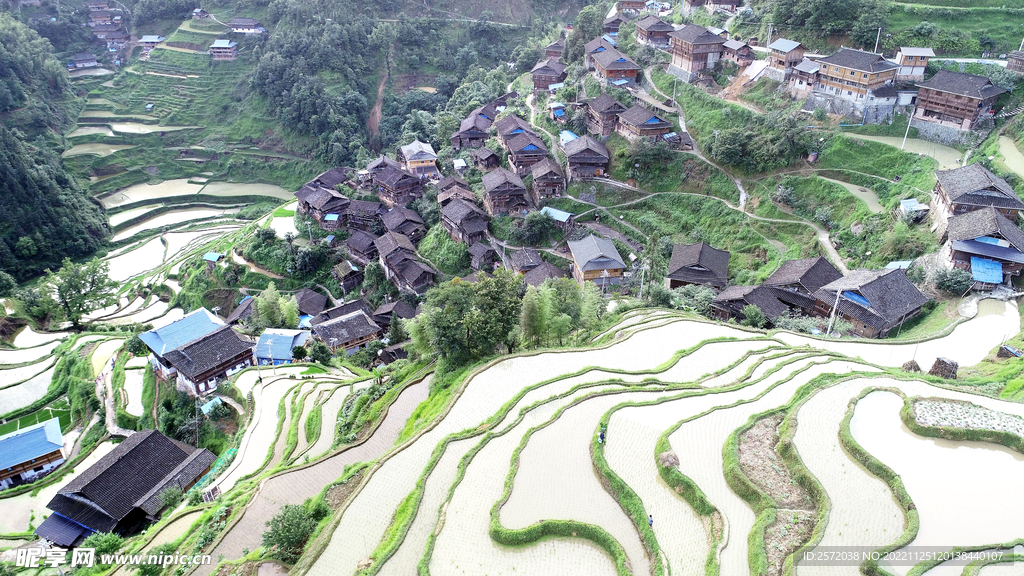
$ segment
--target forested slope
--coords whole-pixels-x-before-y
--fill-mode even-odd
[[[65,70],[52,54],[50,42],[6,14],[0,14],[0,154],[0,259],[0,269],[21,281],[59,263],[65,257],[78,258],[94,252],[109,234],[99,207],[82,192],[60,164],[58,131],[72,123],[81,104],[72,92]]]

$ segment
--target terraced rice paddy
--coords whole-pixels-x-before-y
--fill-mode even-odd
[[[134,148],[134,145],[125,145],[94,143],[76,145],[61,154],[64,158],[82,155],[93,155],[102,157],[110,155],[122,150]]]
[[[113,236],[113,242],[125,239],[145,231],[193,220],[222,216],[238,212],[239,208],[210,208],[194,207],[169,211],[122,230]]]
[[[127,395],[128,401],[125,407],[125,411],[130,414],[136,416],[142,416],[144,409],[142,402],[142,396],[144,372],[145,368],[142,369],[126,370],[125,375],[124,389]],[[142,358],[143,362],[146,359]]]
[[[109,278],[121,282],[140,275],[159,266],[164,260],[165,249],[159,238],[152,238],[133,250],[121,254],[108,260],[109,266]]]

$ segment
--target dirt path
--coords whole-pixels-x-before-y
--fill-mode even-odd
[[[554,157],[554,160],[561,165],[561,161],[559,155],[560,151],[558,147],[559,140],[544,128],[536,124],[535,120],[536,114],[536,109],[534,105],[534,95],[530,94],[525,101],[530,110],[530,124],[548,136],[550,139],[552,149],[550,151]]]
[[[381,77],[378,83],[376,100],[368,116],[366,124],[369,132],[369,140],[371,149],[375,152],[380,152],[381,148],[381,141],[379,135],[379,127],[382,117],[382,108],[384,91],[389,75],[389,67],[386,62],[381,71]]]

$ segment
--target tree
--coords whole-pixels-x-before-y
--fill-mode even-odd
[[[94,548],[96,557],[106,554],[113,554],[119,551],[123,543],[124,539],[118,534],[97,532],[86,538],[81,545],[86,548]]]
[[[557,229],[554,219],[549,214],[539,211],[533,211],[528,214],[520,226],[513,229],[510,240],[514,243],[521,245],[534,246],[546,241]]]
[[[45,289],[65,318],[72,322],[73,326],[80,327],[81,318],[89,312],[116,303],[116,290],[119,285],[108,277],[109,264],[94,258],[84,264],[76,264],[66,257],[57,273],[48,270],[43,282]]]
[[[302,346],[297,346],[292,349],[292,355],[293,359],[297,361],[301,361],[307,357],[308,353],[307,349]]]
[[[271,555],[289,563],[293,563],[298,559],[309,536],[316,526],[317,522],[309,512],[301,505],[285,505],[272,519],[266,522],[268,529],[263,533],[262,544],[269,550]]]
[[[11,295],[17,287],[17,284],[14,278],[6,272],[0,270],[0,297],[6,297]]]
[[[543,332],[542,328],[545,323],[542,317],[544,311],[542,310],[540,296],[536,287],[529,286],[522,301],[521,312],[521,327],[523,338],[528,342],[535,346],[540,345],[542,340]]]
[[[261,322],[268,327],[280,327],[283,319],[281,300],[280,293],[277,291],[275,283],[271,281],[266,289],[259,295],[255,299],[254,303]]]
[[[162,502],[165,507],[172,510],[178,506],[183,499],[183,493],[180,487],[176,486],[171,486],[163,491],[160,496]]]
[[[762,310],[754,304],[748,304],[743,307],[742,312],[744,319],[741,323],[746,326],[757,328],[761,328],[765,326],[767,322],[767,319]]]
[[[571,328],[572,320],[568,314],[563,313],[555,316],[549,321],[549,331],[552,339],[557,342],[560,347],[563,343],[563,340],[568,334]]]
[[[395,344],[403,342],[409,338],[409,336],[404,326],[404,320],[396,315],[392,317],[390,325],[389,324],[388,338],[391,344]]]
[[[605,304],[600,291],[594,283],[590,282],[585,282],[582,292],[581,317],[581,324],[586,328],[590,329],[596,327],[605,310]]]
[[[966,270],[958,268],[954,268],[950,270],[944,269],[937,270],[934,275],[935,284],[937,288],[952,295],[961,296],[967,292],[973,284],[973,278],[971,273]]]
[[[330,348],[322,342],[318,342],[314,343],[310,350],[309,355],[310,359],[325,366],[331,365],[332,355]]]
[[[297,327],[299,323],[299,312],[297,303],[294,295],[291,299],[287,300],[282,309],[283,322],[285,327],[292,328]]]

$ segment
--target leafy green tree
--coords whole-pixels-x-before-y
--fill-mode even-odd
[[[299,322],[299,312],[297,303],[294,296],[287,300],[282,308],[283,322],[285,327],[290,328],[294,328],[298,326]]]
[[[302,361],[307,357],[308,353],[307,349],[302,346],[297,346],[292,349],[292,356],[294,360],[298,361]]]
[[[255,299],[254,303],[261,322],[268,327],[278,327],[282,325],[283,317],[280,293],[277,290],[275,282],[271,281],[266,289],[259,295]]]
[[[124,540],[119,534],[98,532],[92,534],[83,541],[82,546],[86,548],[95,548],[96,557],[106,554],[113,554],[119,551],[123,544]]]
[[[65,319],[70,320],[75,327],[80,327],[81,318],[89,312],[116,303],[116,291],[119,284],[108,277],[109,264],[95,258],[83,264],[77,264],[66,258],[57,272],[47,271],[43,284]]]
[[[405,320],[397,316],[393,316],[389,325],[388,338],[392,344],[403,342],[409,338],[408,334],[404,326]]]
[[[159,576],[163,570],[162,564],[149,564],[145,563],[139,565],[136,570],[137,576]],[[159,555],[163,554],[168,555],[173,554],[177,549],[174,542],[169,542],[152,548],[147,555]],[[201,495],[200,502],[201,504]]]
[[[521,314],[521,329],[524,340],[535,346],[540,345],[542,340],[543,332],[542,328],[545,323],[542,317],[543,313],[540,295],[536,287],[529,286],[522,301]]]
[[[549,214],[539,211],[534,211],[529,213],[519,226],[513,229],[510,240],[517,245],[535,246],[547,241],[557,230],[556,222]]]
[[[15,279],[9,274],[1,270],[0,271],[0,297],[6,297],[12,295],[17,286]]]
[[[744,319],[740,324],[756,328],[762,328],[767,324],[767,319],[762,310],[754,304],[748,304],[743,307],[742,312]]]
[[[316,525],[318,521],[301,505],[284,505],[272,519],[266,522],[267,530],[263,533],[262,540],[263,546],[268,549],[271,555],[285,562],[294,563],[299,557],[305,544]]]
[[[605,304],[600,290],[593,282],[587,282],[583,285],[581,304],[581,324],[586,328],[591,329],[597,326],[605,310]]]
[[[951,295],[960,296],[964,294],[970,289],[973,284],[973,277],[969,271],[958,268],[954,268],[950,270],[944,269],[937,270],[934,275],[935,284],[937,288]]]
[[[311,346],[309,353],[310,359],[325,366],[331,365],[332,355],[330,348],[322,342],[318,341]]]
[[[161,501],[165,507],[173,510],[175,508],[180,504],[183,499],[183,493],[180,487],[173,486],[164,490],[160,495]]]
[[[572,319],[568,314],[562,313],[553,317],[549,323],[549,330],[552,340],[556,341],[559,346],[563,345],[563,341],[570,331],[572,324]]]
[[[690,284],[673,290],[672,304],[673,308],[687,310],[691,310],[703,316],[709,316],[711,309],[711,303],[715,296],[715,292],[710,288],[706,286],[699,286]]]

